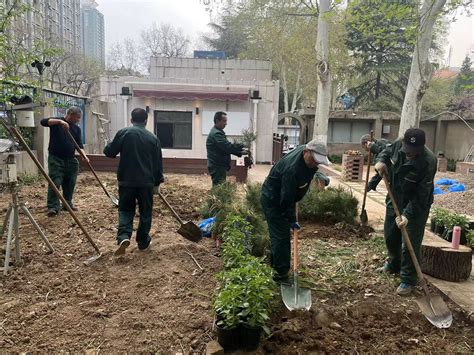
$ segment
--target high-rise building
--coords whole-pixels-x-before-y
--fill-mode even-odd
[[[95,59],[103,65],[105,65],[105,34],[104,17],[102,13],[97,10],[98,4],[93,0],[83,0],[81,4],[81,43],[84,54]]]
[[[35,42],[42,41],[57,46],[74,53],[80,51],[80,0],[23,0],[19,2],[28,6],[28,10],[24,13],[16,20],[13,29],[15,35],[26,40],[27,45],[32,47]],[[13,4],[15,0],[6,0],[6,5],[8,9]]]

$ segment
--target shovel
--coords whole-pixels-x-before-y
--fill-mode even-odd
[[[173,215],[178,221],[180,223],[180,227],[177,231],[178,234],[189,240],[193,242],[199,242],[202,238],[202,233],[200,229],[197,225],[190,221],[185,223],[175,211],[162,194],[159,191],[158,196],[161,198]]]
[[[106,194],[111,200],[114,205],[118,207],[119,203],[118,199],[114,196],[110,195],[110,194],[105,187],[97,175],[94,169],[81,149],[77,143],[69,130],[67,129],[66,131],[70,139],[73,143],[74,144],[76,149],[87,164],[89,168],[95,177]]]
[[[423,289],[424,295],[418,297],[414,300],[418,305],[421,311],[431,324],[438,328],[449,328],[453,322],[452,314],[444,300],[438,295],[435,296],[430,294],[426,280],[422,272],[405,226],[404,225],[401,229],[403,240],[409,251],[412,260],[415,267],[419,282]],[[400,212],[393,195],[385,171],[382,175],[392,204],[397,217],[400,217]]]
[[[14,127],[8,128],[8,126],[4,125],[6,129],[10,131],[19,141],[32,160],[46,179],[56,195],[61,201],[63,205],[67,210],[73,218],[76,223],[80,228],[88,241],[92,246],[96,252],[96,254],[83,261],[84,265],[89,265],[101,258],[102,254],[100,250],[96,244],[92,239],[67,202],[58,189],[41,164],[28,146],[20,132]]]
[[[283,301],[288,310],[292,311],[301,309],[308,310],[310,309],[312,304],[311,289],[299,287],[298,281],[298,230],[294,228],[293,233],[293,275],[294,279],[292,285],[285,284],[281,283],[281,293]]]
[[[371,159],[371,151],[369,148],[368,156],[368,160],[366,177],[365,184],[363,201],[361,214],[360,215],[360,219],[363,226],[366,226],[368,222],[368,217],[365,208],[369,178],[370,173]],[[374,141],[373,140],[373,130],[371,130],[370,135],[370,142]]]

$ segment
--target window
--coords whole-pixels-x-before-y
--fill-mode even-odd
[[[192,149],[192,112],[176,111],[154,111],[154,125],[155,134],[159,139],[163,148],[188,149]]]
[[[356,143],[360,142],[360,138],[365,134],[369,134],[372,127],[371,122],[329,122],[328,137],[328,143]]]

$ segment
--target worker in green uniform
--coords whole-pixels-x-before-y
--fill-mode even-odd
[[[296,218],[296,202],[300,201],[308,190],[316,172],[319,164],[329,165],[326,145],[312,141],[307,144],[299,146],[287,154],[273,166],[262,187],[261,202],[268,225],[271,243],[271,264],[276,272],[275,277],[276,282],[287,282],[291,256],[290,244],[292,230],[301,228]],[[319,178],[324,178],[320,174]]]
[[[138,201],[140,219],[136,235],[136,239],[139,251],[150,251],[151,241],[149,234],[152,221],[153,194],[158,194],[160,184],[164,181],[163,174],[161,145],[157,137],[146,129],[148,113],[142,108],[135,108],[131,114],[131,120],[132,126],[119,130],[112,141],[104,149],[104,153],[107,157],[114,158],[120,153],[120,160],[117,172],[119,199],[119,219],[117,237],[118,248],[114,255],[123,255],[130,244],[132,234],[136,205]]]
[[[239,143],[232,143],[227,140],[224,130],[227,124],[227,113],[220,111],[215,113],[214,118],[214,126],[209,133],[206,143],[208,164],[208,171],[211,177],[213,187],[226,181],[227,170],[230,170],[231,154],[240,157],[244,154],[249,153],[244,149],[244,145]]]
[[[377,140],[375,138],[372,142],[370,139],[370,134],[365,134],[367,135],[362,136],[360,141],[363,148],[366,152],[371,151],[372,161],[376,161],[377,156],[388,146],[391,142],[385,139],[381,139]],[[367,192],[372,190],[376,191],[376,188],[382,179],[382,178],[379,174],[375,174],[371,179],[368,184],[367,188]]]
[[[48,150],[49,154],[48,159],[48,174],[58,189],[62,188],[64,198],[67,202],[72,210],[77,211],[76,206],[72,203],[73,195],[79,170],[79,163],[75,156],[75,146],[66,131],[68,130],[84,154],[80,158],[89,161],[83,149],[81,134],[81,130],[78,124],[80,122],[82,115],[81,109],[77,107],[71,107],[67,110],[64,118],[43,118],[40,123],[42,126],[50,128],[50,138]],[[47,202],[47,215],[50,217],[56,216],[61,210],[59,200],[52,188],[48,185]],[[63,205],[61,209],[66,209]]]
[[[418,260],[420,262],[420,255],[425,226],[433,200],[434,178],[437,168],[437,160],[435,156],[425,145],[425,132],[417,128],[411,128],[406,131],[402,140],[395,141],[379,154],[375,168],[378,174],[387,173],[391,189],[401,214],[400,218],[396,217],[389,195],[386,199],[386,212],[384,226],[384,233],[388,254],[388,262],[378,270],[382,272],[400,273],[401,281],[396,293],[403,296],[411,294],[414,290],[417,280],[416,272],[408,250],[403,242],[400,228],[405,225]]]

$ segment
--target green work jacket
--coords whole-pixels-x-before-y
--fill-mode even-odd
[[[230,168],[231,158],[231,154],[240,157],[242,156],[243,145],[238,143],[232,143],[227,140],[226,136],[224,131],[213,126],[207,138],[206,144],[207,152],[208,166],[218,166],[225,167],[228,171]]]
[[[158,185],[163,182],[163,170],[161,145],[158,138],[146,129],[145,125],[135,123],[133,126],[124,128],[118,131],[113,140],[104,149],[104,153],[107,157],[114,158],[120,153],[120,160],[117,175],[119,186],[136,187],[152,187]]]
[[[302,199],[308,190],[312,180],[318,168],[308,168],[303,157],[305,145],[301,145],[296,148],[287,154],[273,166],[262,187],[262,197],[272,206],[278,209],[286,219],[291,223],[296,222],[295,204]]]
[[[425,146],[423,152],[413,160],[408,160],[402,149],[402,140],[397,140],[380,153],[377,160],[386,164],[388,171],[391,188],[401,213],[409,219],[415,219],[419,216],[424,216],[430,208],[433,201],[434,178],[437,168],[437,160],[434,154]],[[387,207],[392,204],[387,195]]]

